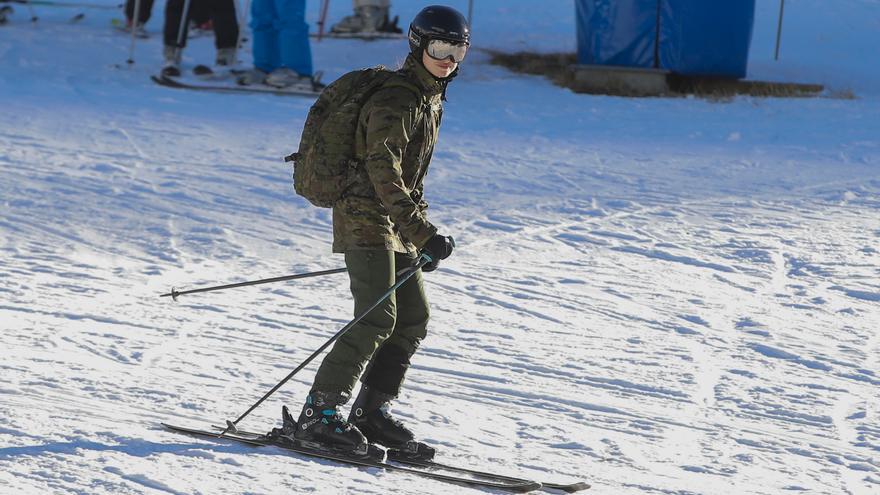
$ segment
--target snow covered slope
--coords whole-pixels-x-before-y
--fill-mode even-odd
[[[475,49],[450,90],[441,138],[426,186],[432,221],[457,238],[459,250],[427,279],[433,322],[395,411],[448,461],[520,476],[566,481],[587,478],[596,494],[870,494],[880,492],[880,153],[880,0],[787,1],[782,59],[772,61],[778,2],[760,0],[749,77],[823,83],[858,99],[629,99],[571,94],[538,77],[516,75],[489,64]],[[126,66],[130,41],[108,28],[113,11],[35,6],[40,20],[32,25],[22,6],[0,34],[0,493],[475,493],[479,491],[393,474],[338,466],[268,450],[178,436],[158,428],[160,420],[193,425],[235,418],[349,320],[351,311],[345,275],[180,298],[178,304],[157,296],[174,286],[186,288],[339,267],[343,260],[330,254],[330,217],[294,195],[282,156],[294,150],[310,102],[303,98],[188,93],[155,86],[147,78],[160,64],[162,2],[157,2],[149,40],[137,43],[133,66]],[[476,0],[475,45],[503,49],[574,50],[573,7],[569,1]],[[355,67],[402,61],[405,41],[324,41],[313,44],[315,63],[331,79]],[[315,371],[313,364],[241,423],[250,430],[278,425],[281,404],[299,407]],[[212,58],[211,39],[196,39],[184,54],[189,65]],[[423,3],[397,1],[394,9],[408,20]],[[331,19],[347,13],[349,2],[332,2]],[[75,25],[67,21],[82,10],[87,16]],[[311,21],[317,17],[317,1],[309,3]]]

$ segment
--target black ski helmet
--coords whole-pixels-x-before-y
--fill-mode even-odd
[[[426,47],[428,42],[433,39],[439,39],[459,43],[470,44],[470,30],[466,18],[458,11],[450,7],[437,5],[433,5],[425,8],[417,14],[410,25],[408,36],[411,53],[420,57],[422,52]]]

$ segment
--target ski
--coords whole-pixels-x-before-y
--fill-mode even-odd
[[[403,464],[423,468],[444,470],[469,474],[476,476],[489,477],[500,480],[511,481],[518,480],[522,481],[522,479],[495,474],[471,469],[448,465],[432,461],[418,461],[406,459],[405,457],[389,457],[389,460]],[[585,482],[578,482],[567,484],[554,483],[541,481],[542,488],[547,489],[557,490],[569,493],[574,493],[591,488],[591,485]]]
[[[401,457],[390,455],[394,450],[389,450],[388,460],[399,463],[421,468],[451,471],[494,480],[510,482],[519,482],[523,483],[531,481],[530,480],[502,475],[495,473],[477,470],[444,464],[433,461],[416,461]],[[548,489],[557,490],[569,493],[573,493],[589,489],[591,485],[585,482],[577,482],[568,484],[564,484],[548,482],[539,482],[543,488]],[[235,434],[247,437],[254,438],[261,437],[259,433],[247,431],[239,430]],[[219,432],[223,431],[227,428],[215,425],[211,425],[213,429]]]
[[[295,88],[277,88],[265,85],[226,85],[214,83],[194,83],[184,82],[168,77],[160,75],[154,75],[150,78],[159,85],[172,88],[224,93],[263,94],[270,94],[282,96],[308,96],[317,97],[320,93],[320,89],[313,87],[299,86]]]
[[[526,480],[507,481],[470,478],[445,474],[373,460],[348,457],[313,451],[286,444],[280,444],[251,435],[239,433],[225,433],[221,431],[210,431],[161,423],[163,427],[175,432],[196,436],[229,440],[256,447],[272,446],[300,454],[355,466],[373,468],[412,474],[417,476],[455,484],[478,487],[491,488],[518,493],[525,493],[543,488],[540,483]]]
[[[73,7],[99,9],[110,10],[118,10],[122,8],[123,4],[112,5],[75,2],[69,2],[46,0],[0,0],[0,3],[8,3],[27,4],[43,6],[58,7]]]

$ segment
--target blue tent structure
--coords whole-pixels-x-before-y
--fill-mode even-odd
[[[586,65],[600,65],[665,70],[682,75],[745,78],[754,19],[755,0],[576,0],[578,51],[578,63]]]

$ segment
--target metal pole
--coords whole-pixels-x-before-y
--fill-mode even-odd
[[[328,12],[329,0],[322,0],[321,10],[318,23],[319,29],[317,40],[319,42],[323,39],[324,29]]]
[[[473,9],[473,0],[469,0],[468,11],[468,25],[472,30]]]
[[[226,420],[227,428],[217,436],[225,434],[230,431],[236,432],[236,425],[247,416],[263,402],[301,370],[323,351],[365,317],[385,300],[389,297],[413,275],[426,264],[432,261],[431,257],[423,253],[419,259],[418,263],[410,269],[382,296],[373,305],[350,322],[325,343],[289,374],[254,404],[244,413],[234,421]]]
[[[250,6],[250,0],[245,0],[244,4],[244,8],[245,9],[241,10],[241,2],[238,0],[236,0],[236,7],[240,10],[238,18],[239,18],[239,35],[236,44],[236,51],[242,47],[244,39],[245,27],[246,29],[249,14]],[[237,54],[236,56],[236,63],[237,61]]]
[[[35,22],[34,23],[38,21],[38,18],[33,7],[33,5],[31,1],[30,0],[26,0],[25,2],[28,8],[31,15],[31,22]]]
[[[134,9],[131,20],[131,40],[129,57],[127,63],[130,65],[134,63],[134,53],[136,41],[137,25],[139,20],[140,14],[140,10],[141,0],[135,0]]]
[[[195,289],[184,291],[178,291],[173,288],[171,292],[158,296],[161,297],[171,297],[176,301],[179,295],[184,295],[205,292],[216,291],[233,288],[293,280],[346,272],[348,268],[340,268],[329,270],[284,276],[244,282],[228,284],[219,286]]]
[[[188,23],[189,7],[190,9],[191,0],[185,0],[181,14],[180,22],[177,40],[177,48],[182,49],[184,42],[184,34]]]
[[[784,6],[785,0],[781,0],[780,5],[780,9],[777,34],[775,56],[775,60],[778,61],[779,59],[779,55],[781,40],[781,34],[783,22]]]

